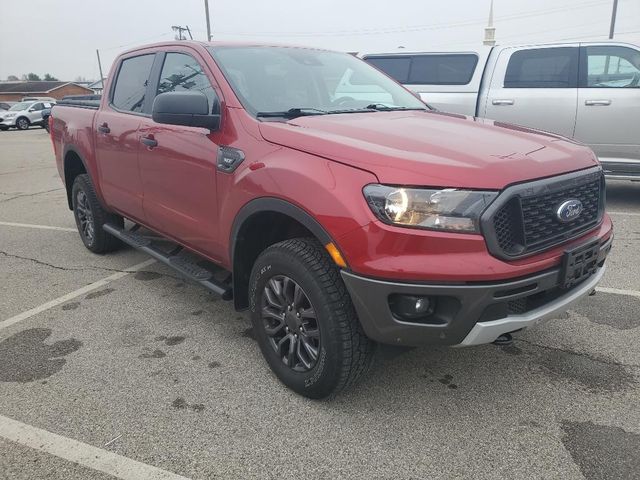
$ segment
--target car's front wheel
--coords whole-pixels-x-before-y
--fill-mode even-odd
[[[29,120],[25,117],[21,117],[16,120],[16,127],[20,130],[25,130],[29,128],[30,124]]]
[[[358,320],[350,298],[337,268],[321,245],[315,239],[299,238],[281,242],[266,249],[257,259],[252,270],[250,285],[251,316],[255,335],[264,356],[273,371],[284,384],[299,394],[312,398],[322,398],[337,393],[355,382],[370,366],[374,350],[374,343],[366,337]]]

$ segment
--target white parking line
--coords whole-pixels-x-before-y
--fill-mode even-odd
[[[611,211],[607,211],[608,214],[613,215],[617,215],[636,216],[640,216],[640,213],[636,212],[629,212]]]
[[[23,423],[4,416],[0,415],[0,437],[14,442],[58,457],[75,463],[113,476],[125,480],[188,480],[187,478],[159,468],[114,453],[106,450],[35,427]]]
[[[3,226],[15,227],[28,228],[39,229],[52,230],[72,232],[77,232],[77,229],[73,228],[60,227],[44,225],[34,224],[29,224],[9,222],[4,222],[0,221],[0,225]]]
[[[612,288],[604,287],[597,287],[596,290],[600,292],[616,294],[636,297],[640,299],[640,291],[632,290],[628,290]]]
[[[131,273],[133,273],[156,262],[153,258],[145,261],[128,268],[121,272],[117,272],[109,276],[55,299],[14,316],[0,322],[0,330],[10,326],[70,300],[102,287]]]

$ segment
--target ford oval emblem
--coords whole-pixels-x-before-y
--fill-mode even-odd
[[[559,206],[557,210],[556,215],[559,220],[564,223],[571,222],[579,217],[583,210],[583,205],[581,201],[577,199],[571,199],[566,201],[565,201]]]

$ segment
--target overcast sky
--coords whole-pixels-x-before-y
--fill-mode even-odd
[[[381,51],[403,46],[409,49],[429,50],[447,48],[471,49],[481,43],[491,0],[210,0],[213,36],[221,40],[250,40],[317,46],[348,51]],[[92,80],[99,78],[95,49],[100,49],[105,76],[117,54],[130,47],[174,38],[171,25],[189,25],[195,39],[205,40],[206,34],[204,0],[109,0],[102,2],[83,0],[0,0],[0,78],[34,72],[42,76],[47,73],[64,80],[73,80],[80,75]],[[495,0],[494,9],[497,42],[503,44],[607,39],[613,0]],[[640,44],[640,0],[619,0],[616,40]]]

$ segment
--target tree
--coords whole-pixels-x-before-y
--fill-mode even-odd
[[[39,76],[37,74],[33,73],[28,73],[26,76],[26,80],[31,81],[39,81],[41,80]],[[25,78],[24,74],[23,76],[23,80]]]
[[[48,73],[45,73],[44,78],[42,78],[46,81],[58,81],[58,78],[57,78],[53,76]]]
[[[19,78],[17,76],[13,75],[10,75],[7,77],[7,81],[19,81]]]

